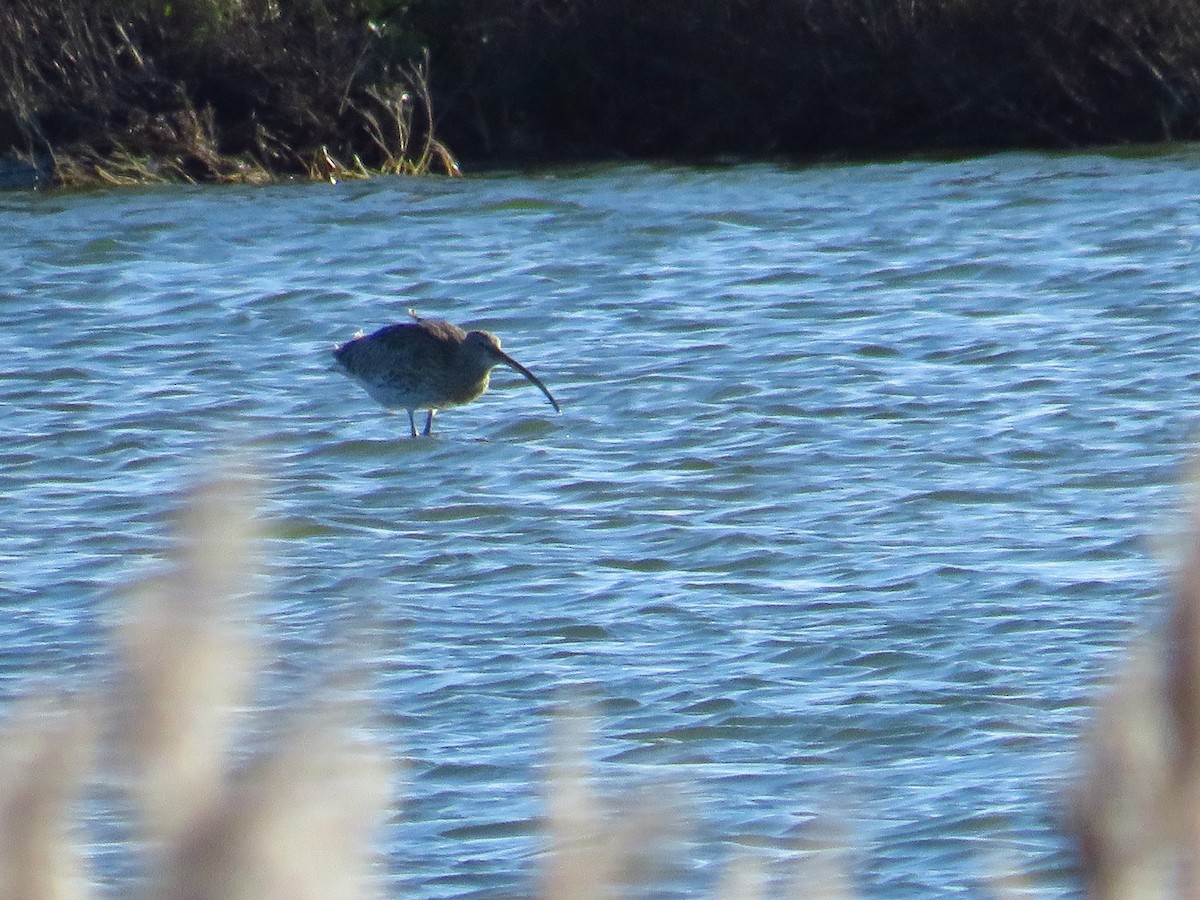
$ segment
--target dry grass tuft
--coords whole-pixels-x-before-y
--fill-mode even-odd
[[[374,895],[372,836],[387,806],[392,767],[384,750],[357,737],[365,723],[365,710],[355,700],[316,696],[287,718],[247,713],[262,647],[250,637],[247,609],[255,539],[253,478],[237,474],[219,477],[191,493],[180,516],[178,545],[170,570],[138,585],[117,636],[121,672],[110,694],[56,701],[33,699],[9,715],[0,743],[0,898],[81,900],[90,895],[71,833],[72,814],[93,758],[115,761],[136,818],[134,852],[141,852],[147,895],[158,900],[307,900],[346,900]],[[266,747],[242,761],[233,740],[244,718],[265,735]],[[103,735],[106,745],[93,755],[93,731]]]
[[[166,847],[179,843],[216,801],[225,781],[230,737],[237,713],[250,699],[256,651],[247,634],[239,599],[253,566],[248,552],[253,538],[253,519],[242,495],[242,479],[221,479],[195,492],[185,508],[180,526],[181,538],[173,570],[136,587],[127,616],[117,635],[123,666],[115,702],[120,758],[128,763],[132,790],[146,838]]]
[[[70,807],[77,801],[94,742],[92,721],[80,702],[37,695],[22,702],[17,710],[11,713],[0,740],[0,897],[16,900],[81,900],[87,896],[86,881],[70,827]]]
[[[1084,774],[1072,791],[1070,814],[1091,896],[1099,898],[1167,896],[1176,827],[1172,821],[1178,815],[1170,717],[1165,701],[1161,647],[1147,641],[1134,650],[1105,699],[1098,707],[1090,736]]]
[[[1087,740],[1084,772],[1071,793],[1070,823],[1079,848],[1089,895],[1096,898],[1200,896],[1200,684],[1200,505],[1193,504],[1190,543],[1176,578],[1164,628],[1135,646],[1097,710],[1091,734]]]
[[[611,895],[619,869],[613,832],[603,822],[598,800],[591,789],[585,766],[586,722],[579,714],[571,714],[560,718],[550,767],[546,825],[550,840],[550,851],[544,861],[542,895],[547,900],[590,900]]]
[[[279,747],[224,783],[223,790],[180,839],[168,845],[158,875],[156,897],[169,900],[348,900],[371,895],[371,837],[385,810],[391,767],[382,750],[349,737],[358,717],[355,710],[325,708],[279,734]]]

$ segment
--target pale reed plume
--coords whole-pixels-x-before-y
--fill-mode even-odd
[[[587,719],[578,713],[559,715],[548,781],[546,825],[550,844],[543,866],[542,895],[545,900],[598,900],[616,896],[619,863],[614,832],[605,818],[587,776],[585,757]]]
[[[120,670],[115,699],[117,759],[124,763],[144,838],[156,847],[174,847],[217,800],[226,776],[231,736],[238,712],[249,703],[258,649],[249,636],[245,592],[254,570],[255,522],[253,515],[255,481],[246,475],[225,475],[192,491],[181,511],[172,568],[135,586],[126,612],[115,636],[120,653]]]
[[[70,807],[79,799],[82,781],[93,749],[93,727],[89,716],[76,701],[37,695],[19,702],[17,710],[11,711],[0,738],[0,900],[83,900],[88,896],[87,885],[71,829]]]
[[[136,820],[130,853],[142,852],[140,893],[152,900],[353,900],[375,896],[379,882],[371,849],[389,799],[392,764],[382,748],[359,737],[365,723],[365,706],[351,698],[318,696],[286,714],[251,716],[251,687],[262,648],[247,632],[254,539],[254,480],[242,472],[218,476],[190,493],[183,506],[172,568],[139,585],[116,633],[120,667],[114,691],[57,703],[34,698],[10,714],[0,741],[0,900],[84,900],[90,892],[70,830],[89,761],[102,759],[120,771],[98,773],[127,787]],[[252,755],[238,754],[233,738],[239,718],[249,715],[266,748]],[[103,735],[106,746],[91,754],[92,732]]]
[[[1083,771],[1070,793],[1070,827],[1078,845],[1089,897],[1103,900],[1200,897],[1200,491],[1193,477],[1189,533],[1164,624],[1134,646],[1114,682],[1099,703],[1085,747]]]

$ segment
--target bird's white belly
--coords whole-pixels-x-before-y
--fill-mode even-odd
[[[400,387],[393,383],[371,381],[360,379],[360,383],[374,400],[389,409],[403,409],[412,410],[424,408],[428,408],[433,399],[428,392],[413,386]]]
[[[394,381],[356,379],[373,399],[386,408],[410,410],[435,408],[442,409],[466,403],[478,395],[478,391],[472,391],[460,398],[450,394],[443,388],[422,379],[412,383],[401,385]]]

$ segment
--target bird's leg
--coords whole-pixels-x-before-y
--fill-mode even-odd
[[[432,426],[436,410],[432,407],[429,411],[423,435],[427,436],[431,434]]]
[[[414,411],[410,409],[411,410],[407,410],[409,419],[410,421],[411,435],[414,439],[419,435],[415,424]]]

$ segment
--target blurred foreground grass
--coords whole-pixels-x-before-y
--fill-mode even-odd
[[[119,671],[111,684],[69,694],[32,691],[9,708],[0,735],[0,900],[72,900],[99,894],[82,852],[81,800],[97,783],[120,785],[130,813],[127,848],[139,873],[117,893],[170,900],[349,898],[378,896],[382,888],[374,834],[391,806],[394,763],[388,749],[367,737],[369,709],[355,694],[352,677],[316,690],[284,712],[251,712],[256,752],[235,753],[263,647],[251,635],[249,583],[255,570],[254,478],[237,472],[223,474],[187,494],[181,507],[175,553],[165,571],[131,588],[122,622],[113,635]],[[1087,895],[1099,898],[1200,897],[1200,525],[1199,507],[1164,628],[1135,647],[1097,709],[1065,816],[1077,844]],[[545,851],[536,891],[549,900],[579,900],[626,895],[669,846],[663,836],[679,826],[666,803],[644,802],[617,816],[593,793],[585,768],[586,721],[576,715],[559,719],[547,788]],[[851,897],[845,847],[820,846],[798,855],[794,873],[781,888],[786,897]],[[714,890],[719,898],[755,898],[779,893],[755,859],[730,862]],[[1030,889],[1014,874],[991,879],[993,896],[1026,895]]]

